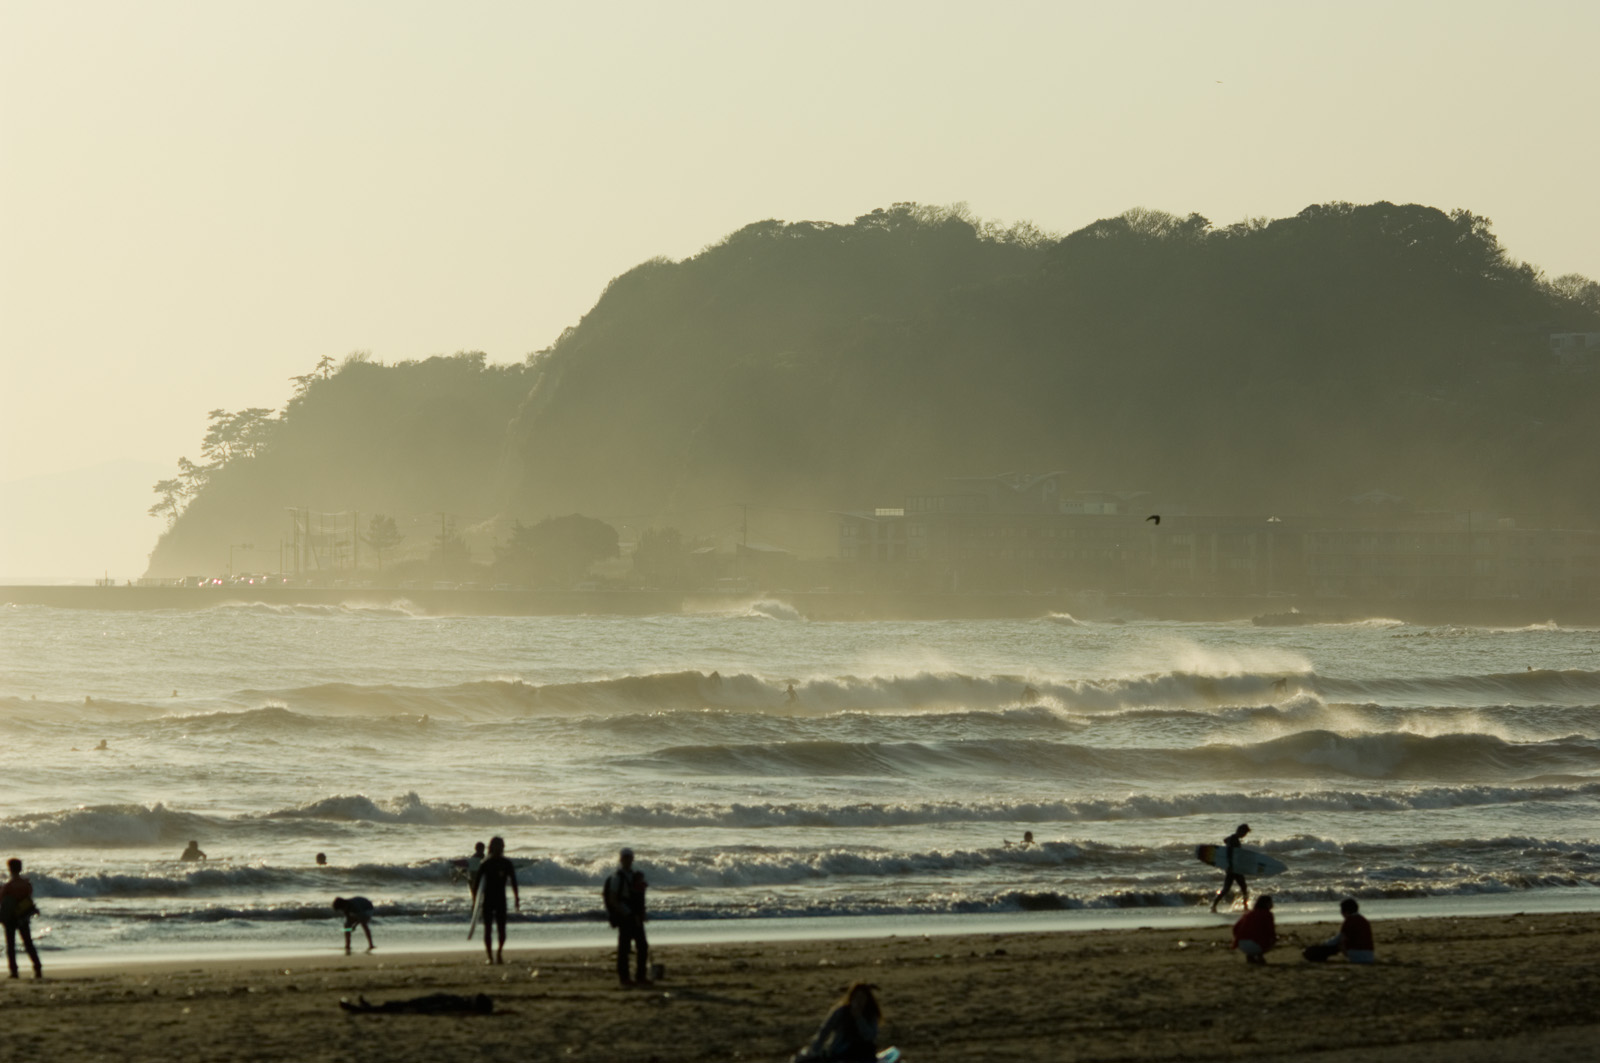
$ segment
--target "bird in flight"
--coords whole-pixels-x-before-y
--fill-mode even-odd
[[[1146,518],[1146,522],[1152,522],[1159,526],[1161,519],[1160,514],[1153,514]]]

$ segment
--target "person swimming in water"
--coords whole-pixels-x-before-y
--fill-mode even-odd
[[[181,855],[179,859],[182,861],[203,861],[207,859],[207,854],[200,849],[196,840],[190,840],[186,848]]]

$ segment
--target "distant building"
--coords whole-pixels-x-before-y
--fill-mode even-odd
[[[1481,514],[1417,513],[1408,500],[1376,490],[1347,500],[1340,513],[1314,517],[1259,514],[1201,515],[1160,504],[1146,492],[1067,492],[1063,473],[956,479],[907,494],[904,504],[839,514],[839,557],[857,585],[940,591],[1085,591],[1238,595],[1297,594],[1324,597],[1406,597],[1448,599],[1514,597],[1554,599],[1600,597],[1600,530],[1520,528],[1515,521]]]
[[[1570,332],[1566,333],[1552,333],[1549,337],[1549,350],[1563,368],[1581,368],[1591,366],[1600,361],[1600,332]]]

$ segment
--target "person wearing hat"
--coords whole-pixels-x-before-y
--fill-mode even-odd
[[[1232,885],[1237,881],[1245,906],[1249,907],[1249,895],[1247,882],[1243,876],[1234,870],[1234,856],[1242,845],[1243,838],[1251,832],[1248,823],[1241,823],[1235,833],[1225,838],[1224,843],[1226,854],[1226,875],[1223,885],[1212,901],[1210,910],[1215,913],[1220,902],[1226,898],[1231,900]]]
[[[634,852],[625,846],[619,853],[619,868],[605,880],[603,897],[610,925],[618,929],[617,970],[620,984],[624,987],[652,984],[648,976],[648,945],[644,927],[646,882],[643,875],[633,869]],[[635,976],[630,980],[628,962],[630,944],[636,949]]]

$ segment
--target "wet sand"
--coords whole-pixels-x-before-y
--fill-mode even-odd
[[[515,926],[505,967],[484,966],[482,954],[329,954],[293,960],[66,968],[36,984],[28,974],[0,988],[0,1057],[9,1063],[141,1060],[447,1061],[456,1059],[598,1061],[783,1060],[809,1038],[831,1001],[851,979],[878,983],[886,1013],[880,1045],[897,1044],[911,1063],[978,1060],[1068,1060],[1299,1059],[1419,1063],[1538,1059],[1543,1063],[1600,1059],[1600,914],[1397,920],[1375,924],[1381,963],[1371,968],[1304,963],[1298,948],[1331,935],[1337,923],[1290,926],[1267,967],[1249,967],[1230,949],[1226,922],[1204,929],[999,934],[660,947],[652,958],[667,966],[654,988],[618,989],[610,949],[540,950],[535,927]],[[346,1014],[337,1002],[363,995],[374,1003],[437,992],[491,995],[497,1013],[478,1017]]]

